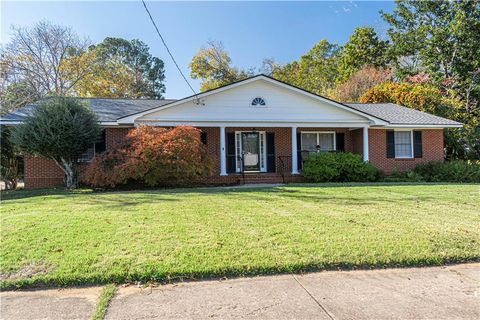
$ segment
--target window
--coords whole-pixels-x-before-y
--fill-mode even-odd
[[[266,106],[265,100],[263,98],[257,97],[253,99],[251,103],[252,106]]]
[[[410,131],[395,131],[394,133],[395,153],[395,157],[398,158],[413,158],[413,153],[412,132]]]
[[[335,132],[301,132],[301,150],[304,151],[315,152],[320,151],[333,151],[336,149],[335,142]]]
[[[79,157],[78,162],[90,162],[93,158],[95,154],[95,145],[94,145],[86,151]]]
[[[86,151],[78,158],[78,162],[90,162],[96,154],[100,154],[104,152],[106,149],[106,147],[105,130],[103,130],[99,139],[93,146]]]

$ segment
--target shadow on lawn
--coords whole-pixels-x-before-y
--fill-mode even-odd
[[[141,200],[150,201],[155,200],[151,196],[194,193],[199,194],[223,194],[227,195],[231,194],[256,193],[262,192],[269,193],[275,193],[292,194],[301,193],[303,189],[312,189],[317,188],[320,192],[322,188],[354,188],[385,187],[414,186],[439,186],[466,185],[457,183],[411,183],[407,182],[403,183],[390,183],[380,182],[378,183],[310,183],[277,185],[267,186],[250,186],[244,185],[223,187],[213,186],[200,186],[188,188],[165,188],[147,189],[125,190],[114,190],[94,191],[90,189],[84,189],[68,190],[63,188],[49,189],[15,190],[1,192],[1,201],[15,200],[36,197],[56,196],[61,197],[72,197],[82,195],[91,195],[90,199],[97,200],[95,195],[118,194],[123,194],[127,195],[136,194],[141,194],[146,196]],[[115,202],[113,201],[123,202],[124,206],[136,204],[136,201],[122,201],[125,199],[117,199],[105,200],[104,198],[100,201]],[[321,192],[314,195],[301,195],[305,200],[310,199],[322,199]],[[351,200],[360,199],[354,198],[351,194],[347,194],[347,198]],[[328,199],[333,198],[329,195]],[[162,199],[165,200],[174,200],[172,199]]]

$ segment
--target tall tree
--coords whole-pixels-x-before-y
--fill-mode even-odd
[[[480,1],[432,1],[396,0],[397,6],[392,14],[382,13],[384,18],[391,26],[388,33],[392,41],[390,52],[395,64],[397,76],[401,78],[424,71],[428,74],[434,83],[447,89],[455,89],[454,94],[463,101],[466,112],[477,114],[480,102],[480,39]],[[414,62],[414,66],[404,64],[405,61]]]
[[[320,95],[332,96],[332,91],[335,86],[335,82],[338,76],[338,59],[340,50],[338,45],[329,43],[327,40],[321,40],[305,55],[301,56],[298,61],[294,61],[278,68],[273,68],[272,76],[277,79],[291,84]]]
[[[202,47],[193,58],[189,66],[191,71],[190,74],[193,79],[202,79],[200,90],[203,91],[216,88],[233,82],[238,81],[253,75],[253,70],[240,70],[232,65],[232,61],[224,47],[222,42],[216,41],[209,41],[206,47]]]
[[[21,82],[26,91],[35,93],[32,97],[43,97],[49,94],[60,95],[68,95],[73,93],[73,88],[79,80],[92,71],[93,64],[84,64],[77,67],[73,74],[64,68],[65,61],[83,54],[87,49],[89,44],[88,40],[82,40],[69,28],[57,25],[45,21],[38,23],[31,28],[21,28],[13,27],[11,41],[1,49],[2,83],[4,93],[10,85],[17,84]]]
[[[76,166],[79,157],[95,143],[100,133],[100,128],[97,121],[96,115],[89,109],[77,100],[72,98],[48,98],[39,107],[35,109],[32,115],[21,124],[14,127],[11,138],[15,146],[25,153],[50,158],[62,169],[65,174],[65,180],[67,188],[75,188],[77,185]]]
[[[386,56],[388,45],[387,41],[380,40],[372,27],[358,27],[350,37],[347,43],[343,46],[339,61],[339,81],[344,82],[358,70],[366,66],[371,66],[377,68],[385,68],[387,65],[387,56]]]
[[[98,58],[98,62],[95,66],[94,72],[82,80],[78,87],[79,95],[86,96],[118,97],[139,98],[146,98],[161,99],[165,90],[164,82],[165,78],[163,61],[159,58],[152,55],[149,51],[149,47],[143,42],[137,39],[129,41],[121,38],[113,38],[107,37],[100,44],[90,47],[88,53],[91,57],[86,57],[84,62],[88,63],[94,57]]]

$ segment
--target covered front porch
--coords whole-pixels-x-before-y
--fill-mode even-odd
[[[256,176],[273,177],[277,176],[290,177],[301,175],[302,164],[308,154],[318,152],[350,152],[359,154],[363,157],[364,161],[368,161],[368,127],[314,126],[310,124],[308,127],[300,126],[278,127],[256,126],[238,126],[200,127],[203,133],[203,138],[210,152],[218,157],[217,174],[222,177],[243,175],[242,177],[252,178]],[[217,151],[215,144],[219,146]]]

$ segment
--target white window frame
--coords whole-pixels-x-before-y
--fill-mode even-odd
[[[394,129],[394,145],[395,159],[413,159],[414,157],[414,150],[413,131],[415,130],[409,129]],[[406,156],[397,156],[396,151],[396,145],[395,132],[410,132],[411,153],[411,155],[410,157]]]
[[[301,139],[300,144],[300,150],[303,151],[302,147],[303,145],[303,137],[302,135],[303,133],[308,134],[316,134],[317,146],[319,145],[319,135],[322,134],[332,134],[333,136],[333,150],[327,150],[327,152],[331,151],[335,151],[337,150],[336,141],[336,131],[301,131],[300,134]]]
[[[239,156],[243,154],[242,137],[242,133],[246,133],[253,132],[259,133],[259,141],[260,171],[248,171],[251,172],[267,172],[267,163],[266,140],[266,131],[245,130],[243,131],[235,131],[235,149],[236,169],[236,173],[241,173],[242,169],[241,160]]]
[[[85,154],[90,148],[86,149],[88,150],[84,152],[77,160],[78,163],[90,163],[92,161],[96,154],[96,145],[94,142],[93,147],[93,156],[89,159],[87,160],[86,158],[82,158],[83,154]]]

